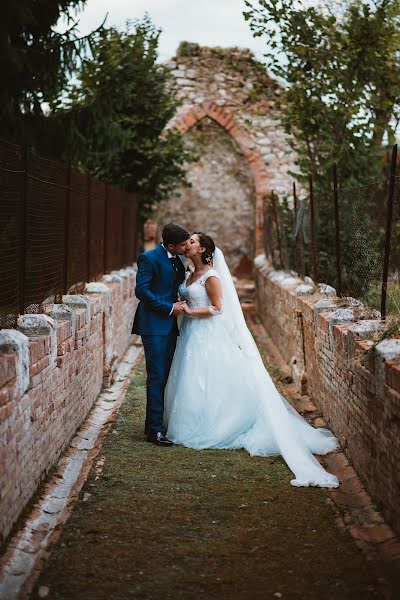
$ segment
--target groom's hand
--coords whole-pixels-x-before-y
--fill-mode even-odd
[[[178,316],[183,310],[184,304],[185,306],[185,301],[181,301],[173,304],[173,309],[172,313],[174,316]]]

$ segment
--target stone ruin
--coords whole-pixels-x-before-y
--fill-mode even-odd
[[[272,189],[279,195],[291,195],[291,181],[287,171],[295,171],[295,157],[280,121],[281,110],[284,94],[283,88],[266,73],[265,66],[256,60],[249,49],[204,47],[182,41],[175,57],[165,64],[175,78],[176,92],[182,103],[169,127],[184,133],[188,144],[198,157],[199,161],[189,165],[187,177],[190,187],[180,187],[167,199],[157,207],[157,222],[160,231],[166,222],[177,221],[192,231],[203,231],[209,233],[223,250],[232,271],[239,279],[251,275],[253,257],[263,251],[263,207]]]

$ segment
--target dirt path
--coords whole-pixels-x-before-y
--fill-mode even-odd
[[[290,487],[291,474],[280,458],[251,458],[243,451],[198,451],[177,447],[161,449],[144,441],[143,430],[145,393],[143,361],[135,371],[125,402],[82,491],[77,505],[48,561],[32,596],[73,600],[122,600],[130,598],[143,600],[218,599],[222,600],[295,599],[336,600],[381,598],[371,568],[347,531],[339,528],[326,490]]]

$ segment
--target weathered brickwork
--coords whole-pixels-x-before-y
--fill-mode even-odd
[[[303,295],[301,282],[295,278],[270,270],[264,259],[257,257],[256,289],[259,312],[262,321],[287,363],[291,365],[294,380],[298,385],[299,390],[306,391],[323,414],[326,422],[338,438],[344,451],[364,485],[395,530],[400,533],[400,470],[399,466],[400,446],[400,340],[386,340],[377,344],[370,340],[374,331],[378,331],[381,325],[380,321],[357,321],[351,308],[339,309],[330,298],[320,293]]]
[[[64,296],[63,304],[50,307],[47,315],[25,315],[19,319],[19,331],[7,330],[0,331],[0,460],[1,464],[0,483],[0,539],[7,536],[13,524],[34,493],[43,477],[55,463],[92,407],[102,387],[111,383],[116,364],[121,359],[133,338],[130,333],[137,302],[134,294],[135,270],[127,268],[105,277],[104,282],[88,285],[84,296]]]

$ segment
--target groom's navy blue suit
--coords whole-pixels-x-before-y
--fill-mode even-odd
[[[174,262],[168,257],[167,252],[160,242],[155,248],[140,255],[137,262],[138,266],[135,293],[139,300],[139,304],[135,316],[132,332],[140,335],[142,339],[145,353],[147,376],[147,401],[145,430],[150,433],[161,432],[163,419],[164,405],[164,390],[168,377],[175,349],[177,336],[179,332],[176,317],[170,314],[174,304],[178,298],[178,289],[185,277],[185,268],[179,256]]]

